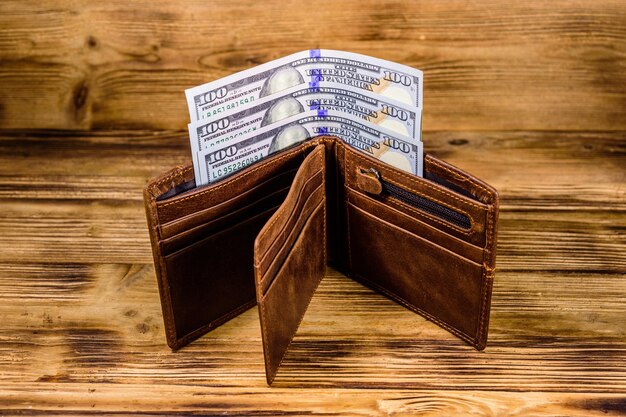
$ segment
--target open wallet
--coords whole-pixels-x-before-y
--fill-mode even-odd
[[[327,264],[442,327],[479,350],[486,346],[491,298],[495,267],[498,196],[496,190],[474,177],[428,154],[424,156],[424,178],[395,168],[347,145],[336,137],[318,136],[270,156],[215,183],[196,188],[192,166],[178,167],[147,184],[144,196],[168,346],[176,350],[257,304],[259,309],[267,382],[271,384],[326,269]]]

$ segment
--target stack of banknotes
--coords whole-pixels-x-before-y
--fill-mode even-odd
[[[341,51],[318,49],[299,52],[185,91],[191,119],[189,129],[196,184],[199,186],[217,181],[274,153],[319,135],[333,135],[355,148],[398,168],[422,176],[422,162],[421,132],[423,75],[421,71],[399,64],[363,55]]]

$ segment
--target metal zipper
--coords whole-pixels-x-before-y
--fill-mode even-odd
[[[414,194],[402,188],[383,180],[377,170],[370,168],[370,170],[378,179],[382,185],[383,190],[382,194],[396,199],[430,214],[457,226],[467,229],[471,229],[471,221],[469,217],[464,214],[437,203],[419,195]]]

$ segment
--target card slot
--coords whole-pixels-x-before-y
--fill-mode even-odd
[[[325,251],[325,206],[322,200],[307,221],[284,261],[272,280],[271,284],[263,294],[257,286],[257,298],[259,309],[259,314],[265,359],[267,382],[271,384],[300,324],[318,285],[324,275],[326,262]]]
[[[322,238],[321,234],[321,230],[316,230],[323,227],[323,219],[318,218],[322,214],[324,201],[320,201],[313,209],[301,224],[296,233],[293,234],[294,238],[286,241],[281,249],[280,256],[277,256],[265,275],[264,280],[259,283],[262,296],[259,301],[262,301],[275,285],[279,278],[286,270],[291,258],[294,253],[301,253],[304,251],[298,250],[302,246],[308,244],[314,245],[317,240]],[[314,257],[317,254],[308,254],[308,256]],[[317,224],[312,223],[321,223],[321,226]]]
[[[364,154],[358,153],[350,149],[345,149],[346,156],[344,172],[346,184],[354,189],[359,189],[358,178],[362,178],[358,173],[367,172],[374,172],[380,182],[383,189],[392,187],[401,190],[401,194],[409,194],[422,201],[425,205],[435,206],[432,210],[413,208],[420,218],[433,225],[444,225],[446,232],[462,238],[466,235],[474,245],[484,246],[486,242],[486,235],[485,231],[487,214],[491,206],[428,179],[416,176],[393,167]],[[390,197],[384,189],[376,199],[388,201],[401,211],[405,211],[404,206],[411,208],[408,204]],[[452,178],[456,173],[450,172],[447,177]]]
[[[259,263],[259,270],[266,271],[268,262],[276,255],[277,249],[292,232],[294,225],[298,220],[303,210],[314,196],[318,198],[322,198],[323,191],[319,191],[323,188],[323,176],[321,170],[305,182],[297,196],[287,197],[285,203],[278,211],[275,216],[271,221],[271,226],[280,218],[282,222],[286,216],[286,219],[275,232],[271,240],[264,240],[265,251],[259,251],[258,255]],[[293,192],[293,188],[290,192]]]
[[[288,186],[238,209],[227,213],[217,218],[210,219],[207,221],[187,229],[183,229],[176,234],[160,240],[160,245],[165,253],[170,253],[187,244],[191,241],[197,240],[197,236],[204,234],[208,231],[227,227],[258,212],[264,211],[270,208],[277,209],[284,200],[289,190]]]
[[[384,202],[375,199],[357,190],[346,187],[346,193],[349,202],[357,207],[398,227],[420,236],[449,250],[463,257],[476,263],[482,263],[484,252],[483,248],[448,233],[438,228],[415,217],[415,213],[411,213],[406,210],[401,210]]]
[[[319,193],[319,189],[323,187],[324,177],[322,171],[318,171],[304,182],[300,187],[291,189],[289,193],[294,194],[297,192],[297,195],[289,195],[286,197],[284,206],[280,208],[275,217],[268,226],[268,229],[272,229],[271,239],[268,238],[269,235],[262,236],[258,239],[264,242],[259,246],[267,248],[265,250],[258,253],[259,265],[261,272],[266,269],[267,260],[274,255],[276,246],[281,244],[289,233],[303,208],[314,194]]]
[[[161,238],[167,238],[173,236],[182,231],[189,229],[225,214],[237,207],[239,207],[273,192],[277,189],[282,189],[290,186],[297,172],[297,168],[290,169],[265,179],[257,184],[251,184],[242,192],[230,197],[223,193],[224,198],[220,194],[212,193],[206,194],[200,198],[191,199],[189,204],[196,208],[189,213],[177,216],[172,216],[171,213],[168,214],[169,220],[162,223],[160,227]],[[160,201],[156,206],[159,211],[163,206]],[[199,187],[198,192],[204,190]],[[191,191],[191,196],[196,191]],[[166,200],[163,203],[169,204]],[[219,201],[221,196],[222,201]]]
[[[447,328],[470,343],[476,342],[482,308],[483,292],[483,269],[481,265],[422,237],[376,216],[348,202],[347,207],[349,262],[350,274],[355,278],[383,289],[383,293],[419,313]]]
[[[306,225],[319,209],[324,202],[322,193],[323,189],[320,185],[308,198],[297,218],[297,222],[293,226],[288,229],[290,233],[282,239],[275,241],[275,245],[266,253],[271,254],[267,259],[271,261],[267,266],[261,265],[259,267],[260,278],[258,284],[263,294],[271,284],[272,276],[276,276],[277,271],[287,257],[304,230]]]
[[[368,169],[373,166],[381,175],[383,179],[387,179],[407,189],[414,188],[420,191],[424,188],[431,190],[431,192],[448,196],[460,208],[472,207],[478,209],[486,209],[486,204],[482,202],[473,194],[471,189],[462,187],[454,183],[449,179],[440,174],[434,176],[430,171],[430,165],[425,167],[424,177],[412,174],[385,163],[359,151],[346,146],[346,167],[348,171],[348,177],[349,185],[353,186],[355,184],[354,171],[357,166]],[[456,175],[466,177],[470,177],[458,169]],[[449,173],[449,177],[456,173]],[[428,157],[431,162],[434,158]],[[448,186],[448,184],[453,185],[453,187]]]
[[[491,205],[498,202],[498,192],[492,187],[461,169],[447,163],[427,153],[424,157],[424,163],[425,177],[430,180],[466,196],[483,204]]]
[[[257,244],[259,248],[259,257],[263,254],[285,227],[285,217],[291,215],[296,210],[297,204],[301,203],[300,195],[309,192],[325,180],[323,162],[324,153],[323,145],[319,146],[312,152],[307,155],[301,165],[293,181],[290,191],[285,200],[284,207],[280,209],[275,218],[273,218],[257,239]],[[302,190],[306,187],[313,187],[308,190]]]
[[[176,313],[173,317],[176,333],[179,338],[205,327],[231,315],[254,302],[256,295],[254,280],[253,255],[254,239],[275,209],[271,209],[260,213],[230,227],[208,235],[190,245],[164,257],[163,261],[168,279],[171,307]]]
[[[239,226],[252,222],[261,217],[268,218],[280,207],[280,204],[263,209],[263,211],[250,211],[246,217],[242,215],[237,218],[230,218],[225,223],[222,218],[215,220],[208,225],[214,227],[202,227],[191,237],[185,235],[183,239],[174,239],[169,242],[160,241],[161,248],[164,258],[174,256],[182,251],[191,250],[198,245],[200,245],[206,240],[220,234],[225,233]],[[239,222],[243,218],[245,219]]]

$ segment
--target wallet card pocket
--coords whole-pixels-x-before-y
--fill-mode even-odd
[[[424,238],[467,259],[476,263],[481,263],[484,255],[482,248],[470,243],[465,240],[447,233],[416,217],[410,215],[410,212],[402,211],[393,206],[372,198],[368,195],[356,190],[346,187],[346,195],[349,202],[354,206],[361,209],[366,212],[374,214],[379,218],[402,229]]]
[[[202,225],[207,224],[216,219],[227,216],[235,212],[240,212],[262,200],[266,199],[280,193],[283,199],[292,182],[297,170],[294,168],[263,180],[241,193],[218,203],[202,207],[192,213],[171,220],[160,225],[160,234],[162,241],[186,232]],[[167,204],[166,201],[157,205],[158,208],[163,204]],[[203,192],[198,189],[196,193]],[[199,197],[200,202],[203,197]]]
[[[346,153],[345,185],[353,189],[359,189],[365,174],[371,172],[378,187],[375,193],[369,193],[372,198],[405,213],[447,233],[482,247],[486,244],[485,229],[488,205],[443,185],[424,178],[413,175],[383,163],[366,155],[362,155],[347,148]],[[430,173],[425,170],[425,176]]]
[[[253,260],[253,242],[256,235],[275,210],[273,206],[243,221],[211,234],[178,251],[164,257],[164,262],[168,278],[172,306],[175,312],[174,320],[178,338],[204,327],[209,323],[211,328],[221,324],[221,318],[227,317],[241,306],[251,307],[255,300]]]
[[[347,207],[349,264],[351,275],[410,309],[415,311],[445,328],[472,344],[476,346],[482,307],[483,291],[483,274],[482,265],[467,258],[404,228],[399,227],[348,201]]]
[[[221,230],[224,230],[239,223],[269,210],[273,212],[277,209],[284,199],[290,188],[285,187],[255,200],[235,210],[227,212],[219,217],[215,218],[208,217],[207,221],[190,228],[182,230],[175,235],[165,238],[160,241],[163,255],[168,255]]]
[[[304,160],[294,180],[291,190],[283,203],[259,233],[255,241],[254,254],[255,279],[264,350],[267,382],[271,384],[302,319],[315,290],[324,274],[326,263],[326,226],[325,149],[324,145],[317,145]]]
[[[301,321],[315,291],[325,272],[325,259],[323,255],[324,243],[325,201],[320,201],[306,220],[299,234],[289,249],[264,293],[257,293],[266,361],[267,381],[271,384]]]
[[[324,199],[324,191],[322,173],[320,172],[309,179],[304,186],[296,204],[292,209],[281,230],[273,239],[263,254],[259,253],[257,264],[259,274],[258,279],[258,284],[263,294],[269,286],[276,275],[277,270],[282,264],[311,214],[319,205]]]

